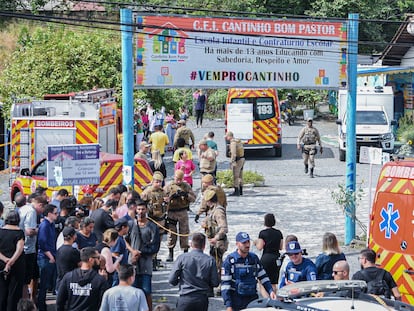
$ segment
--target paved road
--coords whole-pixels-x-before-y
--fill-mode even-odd
[[[303,125],[303,121],[291,126],[283,126],[283,153],[282,158],[273,158],[270,152],[267,156],[257,152],[249,152],[245,166],[246,170],[256,171],[264,175],[266,180],[264,187],[246,187],[244,197],[229,197],[229,205],[227,211],[229,229],[230,251],[235,250],[235,235],[240,231],[246,231],[254,238],[258,237],[258,233],[263,227],[263,215],[269,212],[275,213],[277,220],[276,226],[285,234],[295,234],[299,237],[302,247],[307,248],[310,258],[315,258],[321,251],[321,243],[322,235],[327,231],[335,233],[340,241],[344,241],[344,216],[331,198],[331,192],[337,188],[339,183],[345,183],[346,163],[339,162],[336,144],[336,125],[331,121],[315,120],[315,125],[321,133],[324,146],[324,153],[317,156],[314,180],[304,174],[301,155],[296,149],[296,138]],[[171,288],[167,283],[170,264],[166,264],[164,268],[154,274],[154,302],[166,301],[173,307],[177,298],[177,288]],[[224,149],[224,127],[221,121],[208,121],[202,129],[194,129],[196,139],[201,138],[204,133],[210,130],[215,132],[220,151]],[[368,194],[369,166],[357,164],[357,182]],[[358,250],[345,245],[343,249],[347,254],[353,272],[359,269],[357,259]],[[357,211],[357,217],[366,224],[368,217],[368,195],[365,195]],[[221,298],[211,298],[209,310],[223,310],[223,303]],[[222,151],[219,158],[219,168],[227,169],[229,164]],[[373,184],[370,190],[374,188],[379,171],[379,167],[372,167]],[[160,258],[164,260],[167,256],[165,241],[161,245]],[[201,230],[199,226],[192,221],[194,215],[190,215],[191,231]],[[200,181],[196,174],[194,186],[199,189]],[[362,234],[361,230],[357,229],[357,234]],[[196,211],[197,207],[193,205],[192,210]],[[177,247],[176,252],[181,253]]]
[[[299,122],[292,126],[283,126],[283,153],[282,158],[275,158],[269,155],[248,151],[245,170],[257,171],[265,176],[265,185],[261,187],[246,187],[243,197],[229,197],[229,204],[227,214],[229,225],[229,231],[230,251],[234,250],[236,233],[243,230],[248,232],[255,239],[263,226],[263,217],[265,213],[271,212],[275,214],[277,219],[277,227],[285,234],[295,234],[299,237],[302,247],[307,249],[310,257],[314,258],[321,250],[321,243],[322,235],[327,231],[335,233],[342,242],[344,238],[344,216],[331,198],[331,192],[336,189],[339,183],[345,183],[346,164],[338,161],[338,152],[335,146],[336,126],[332,121],[315,120],[314,124],[320,131],[324,145],[324,153],[317,156],[314,180],[304,174],[301,155],[296,149],[296,138],[304,122]],[[167,281],[170,265],[165,262],[167,255],[166,243],[164,239],[159,255],[165,266],[153,275],[154,305],[165,300],[169,305],[174,306],[177,298],[177,289],[168,285]],[[203,128],[196,129],[192,120],[188,124],[193,130],[198,142],[207,131],[214,131],[221,152],[219,158],[219,169],[227,169],[230,165],[224,153],[224,122],[220,120],[206,120]],[[368,194],[369,166],[357,164],[357,182]],[[366,223],[368,218],[368,195],[365,195],[357,211],[357,217]],[[358,270],[357,255],[357,250],[349,247],[344,247],[353,271]],[[3,191],[0,195],[0,199],[10,205],[7,188],[8,184],[8,176],[0,176]],[[212,298],[209,310],[224,310],[222,298]],[[200,231],[200,226],[194,223],[194,214],[190,214],[191,231]],[[379,171],[379,167],[372,167],[373,191]],[[195,190],[199,192],[200,182],[200,175],[195,175],[194,186]],[[173,176],[173,164],[168,164],[168,176]],[[166,163],[171,163],[171,154],[165,157]],[[51,300],[50,310],[54,310],[53,300]],[[196,211],[198,206],[191,206],[192,211]],[[181,253],[177,246],[176,255]],[[361,235],[361,230],[357,229],[357,234]]]

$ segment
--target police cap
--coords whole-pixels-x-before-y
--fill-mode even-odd
[[[162,173],[158,171],[154,172],[154,173],[152,177],[153,177],[153,180],[163,181],[164,179],[164,177]]]
[[[202,177],[202,182],[207,183],[213,182],[214,178],[211,174],[207,174]]]
[[[184,172],[181,170],[176,170],[175,175],[176,178],[183,179],[184,177]]]
[[[216,194],[216,192],[215,191],[211,189],[207,189],[204,193],[203,196],[206,202],[207,201],[208,201],[212,199]]]

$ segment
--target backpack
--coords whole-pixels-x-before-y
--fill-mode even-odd
[[[376,273],[376,277],[373,279],[369,280],[369,275],[363,270],[361,271],[367,284],[367,293],[381,296],[385,296],[387,298],[391,298],[391,293],[389,288],[385,280],[384,279],[386,271],[382,269],[378,269]]]

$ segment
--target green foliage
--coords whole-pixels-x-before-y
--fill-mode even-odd
[[[312,8],[305,12],[312,16],[334,18],[347,18],[349,13],[358,13],[361,20],[368,19],[373,20],[361,22],[359,26],[359,53],[374,53],[382,51],[385,47],[384,42],[390,41],[398,27],[397,23],[393,24],[388,22],[401,20],[405,13],[408,13],[407,6],[412,7],[412,1],[407,0],[403,1],[389,0],[368,0],[364,1],[354,0],[314,0],[311,4]],[[365,42],[364,45],[360,43]]]
[[[10,105],[13,97],[40,97],[45,94],[56,93],[64,93],[90,89],[94,87],[105,88],[121,88],[121,65],[120,34],[113,32],[97,31],[81,28],[76,31],[66,29],[62,27],[53,27],[45,28],[37,27],[30,29],[23,27],[20,34],[17,48],[13,53],[0,76],[0,100]]]
[[[334,202],[338,205],[344,214],[349,217],[354,219],[365,235],[366,235],[367,231],[367,226],[357,218],[355,212],[355,216],[353,216],[350,210],[350,206],[354,206],[356,210],[361,200],[364,195],[364,191],[361,185],[354,191],[348,188],[343,184],[338,184],[338,188],[332,191],[331,192],[331,197]]]
[[[177,113],[181,107],[185,106],[189,109],[190,113],[195,102],[193,95],[195,89],[185,89],[179,88],[177,89],[168,89],[164,90],[156,89],[141,89],[135,93],[136,97],[145,102],[152,103],[155,108],[160,109],[163,105],[167,110],[175,110]],[[227,94],[227,89],[214,89],[212,90],[207,90],[207,94],[208,100],[206,109],[208,113],[213,115],[222,110],[222,106],[225,102]]]
[[[264,184],[265,180],[263,175],[262,175],[257,172],[247,171],[243,171],[243,178],[244,184],[254,184],[255,186],[259,186]],[[224,187],[229,188],[233,187],[233,175],[231,170],[224,170],[222,171],[218,171],[217,174],[217,184],[222,185],[224,185]]]
[[[23,9],[21,8],[28,10],[35,11],[40,8],[44,6],[47,2],[50,2],[47,0],[31,0],[27,1],[15,0],[0,0],[0,10],[9,10],[14,11],[17,9]]]
[[[223,105],[225,104],[227,96],[227,89],[216,89],[214,90],[210,90],[207,92],[208,96],[207,107],[208,112],[213,113],[213,114],[222,111]]]
[[[414,143],[414,126],[412,116],[408,114],[407,114],[400,118],[399,123],[399,127],[397,130],[397,139],[402,142],[406,143],[410,141]]]
[[[302,103],[306,105],[309,109],[313,109],[315,110],[317,104],[327,99],[327,91],[315,90],[298,90],[296,93],[296,98],[299,103]]]

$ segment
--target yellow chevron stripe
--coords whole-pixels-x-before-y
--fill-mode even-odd
[[[406,181],[404,179],[400,179],[402,180],[399,180],[395,186],[389,191],[393,193],[398,193],[401,188],[405,185]]]
[[[77,127],[76,134],[76,140],[77,144],[80,144],[93,143],[97,142],[97,129],[96,122],[92,121],[78,121],[76,127]]]
[[[414,278],[410,275],[404,272],[404,270],[410,267],[414,267],[414,257],[410,255],[404,255],[396,253],[390,256],[390,252],[382,248],[376,243],[372,242],[369,246],[375,251],[381,253],[380,259],[378,263],[383,265],[383,268],[387,270],[392,272],[393,277],[395,281],[398,285],[399,290],[404,297],[404,301],[413,304],[414,302]]]

